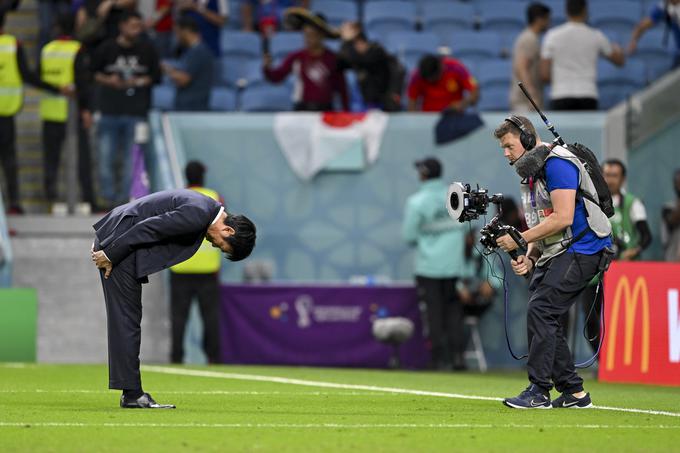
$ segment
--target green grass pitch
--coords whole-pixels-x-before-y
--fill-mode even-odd
[[[463,374],[366,370],[227,366],[144,369],[143,386],[160,402],[172,402],[179,408],[165,411],[125,410],[118,408],[119,393],[107,390],[107,371],[105,366],[28,365],[0,364],[0,451],[134,452],[210,451],[229,452],[396,452],[501,451],[506,452],[601,451],[680,451],[680,388],[606,384],[586,380],[595,405],[643,410],[639,412],[597,409],[577,410],[572,409],[519,411],[506,408],[498,401],[460,398],[468,395],[493,398],[517,395],[526,385],[524,374]],[[185,375],[188,370],[208,371],[210,376]],[[437,394],[407,393],[413,389]],[[343,389],[326,383],[345,384]],[[285,378],[277,381],[266,376]],[[398,389],[390,393],[383,388]]]

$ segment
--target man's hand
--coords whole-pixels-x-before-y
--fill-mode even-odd
[[[469,304],[473,302],[473,299],[472,294],[468,288],[466,287],[462,287],[462,288],[458,290],[458,296],[460,300],[461,303],[465,304]]]
[[[81,117],[82,125],[84,129],[89,130],[93,124],[93,120],[92,115],[90,110],[82,110],[81,113]]]
[[[104,276],[107,280],[112,271],[113,266],[106,256],[103,251],[96,251],[92,250],[91,252],[92,260],[97,268],[101,269],[105,269],[105,274]]]
[[[515,250],[519,247],[515,240],[508,234],[506,234],[498,238],[496,242],[499,247],[506,252],[510,252]]]
[[[625,261],[629,261],[634,259],[638,256],[639,252],[639,250],[636,246],[635,248],[629,249],[622,252],[619,258],[619,260]]]
[[[526,274],[530,272],[533,268],[533,262],[525,255],[521,255],[515,260],[511,260],[511,265],[513,270],[515,274],[521,276]]]
[[[268,68],[272,65],[273,60],[271,55],[268,53],[264,53],[263,56],[263,67]]]

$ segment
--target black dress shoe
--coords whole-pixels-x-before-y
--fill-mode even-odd
[[[144,393],[142,396],[136,399],[126,398],[125,395],[121,395],[120,406],[122,408],[130,408],[153,409],[173,409],[177,406],[170,404],[160,404],[156,403],[154,399],[148,393]]]

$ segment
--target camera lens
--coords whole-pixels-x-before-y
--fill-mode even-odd
[[[457,210],[459,206],[459,197],[457,193],[452,193],[450,199],[450,204],[453,209],[453,210]]]

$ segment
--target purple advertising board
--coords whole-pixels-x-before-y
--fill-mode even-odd
[[[379,318],[398,316],[411,319],[415,326],[413,337],[399,348],[399,356],[404,368],[424,368],[429,362],[429,353],[423,336],[415,289],[410,286],[301,286],[279,285],[222,285],[221,290],[221,306],[220,319],[222,359],[223,363],[356,367],[382,368],[388,366],[392,348],[375,340],[372,334],[372,322]]]

